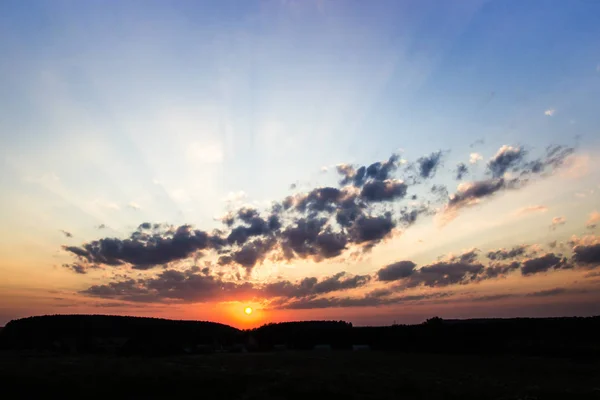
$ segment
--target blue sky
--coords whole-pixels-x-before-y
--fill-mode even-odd
[[[460,161],[468,164],[473,182],[485,178],[486,164],[504,144],[527,151],[532,158],[542,155],[548,145],[570,145],[576,150],[564,169],[520,190],[504,192],[488,204],[470,208],[445,227],[438,222],[445,205],[431,206],[437,210],[356,261],[329,259],[325,270],[319,261],[292,268],[272,266],[253,269],[252,279],[266,281],[281,277],[328,276],[335,272],[370,273],[402,257],[416,257],[420,263],[431,263],[439,255],[476,247],[499,247],[592,233],[585,226],[598,200],[598,106],[600,98],[600,3],[592,1],[475,1],[445,2],[280,0],[276,1],[164,2],[160,1],[86,2],[62,1],[4,1],[0,6],[0,148],[1,217],[4,223],[0,248],[7,256],[0,267],[13,305],[0,311],[9,317],[37,310],[20,291],[31,287],[77,293],[96,281],[116,279],[111,268],[80,276],[59,267],[73,257],[60,246],[82,244],[105,237],[126,237],[141,223],[190,224],[208,231],[222,226],[215,218],[245,205],[265,210],[275,201],[322,186],[337,186],[336,164],[368,165],[398,152],[408,164],[439,150],[444,154],[435,181],[447,187],[450,195],[458,190],[453,170]],[[536,204],[549,211],[513,220],[505,216]],[[564,217],[568,222],[549,229],[553,217]],[[430,188],[424,184],[413,191],[426,198]],[[483,158],[469,165],[472,152]],[[53,309],[48,300],[40,310]],[[70,239],[59,230],[73,233]]]

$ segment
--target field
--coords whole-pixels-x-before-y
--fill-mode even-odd
[[[8,352],[0,353],[0,387],[4,398],[32,398],[39,395],[47,397],[126,398],[290,399],[305,400],[311,396],[333,399],[506,399],[600,399],[600,361],[546,358],[497,356],[491,357],[411,354],[375,352],[309,352],[220,354],[154,358],[97,356],[49,356]]]

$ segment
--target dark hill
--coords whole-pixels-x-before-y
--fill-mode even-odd
[[[152,318],[98,315],[50,315],[31,317],[10,321],[0,333],[0,347],[13,349],[64,350],[66,346],[70,351],[89,352],[113,346],[127,349],[132,352],[140,352],[141,348],[149,347],[173,353],[174,347],[181,349],[185,346],[194,346],[202,344],[219,345],[229,345],[239,341],[242,331],[220,323],[197,321],[182,321]]]

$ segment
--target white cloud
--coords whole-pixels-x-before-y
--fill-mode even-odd
[[[141,209],[141,206],[135,202],[133,201],[132,201],[128,203],[128,207],[132,208],[133,209],[137,210]]]
[[[475,164],[479,161],[483,159],[483,157],[481,154],[477,153],[471,153],[470,156],[469,161],[471,164]]]
[[[328,167],[326,166],[322,166],[324,167],[321,167],[320,171],[323,173],[329,172],[328,171]]]
[[[556,110],[554,109],[548,109],[543,113],[547,116],[553,116],[555,114]]]

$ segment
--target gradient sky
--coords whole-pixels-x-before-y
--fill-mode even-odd
[[[328,1],[324,0],[232,1],[51,1],[1,1],[0,15],[0,326],[13,318],[50,313],[104,313],[212,320],[246,328],[267,322],[304,319],[343,319],[360,325],[419,322],[436,314],[445,318],[580,315],[600,314],[600,1]],[[247,305],[256,309],[250,317],[242,312]],[[372,170],[361,180],[359,166]]]

